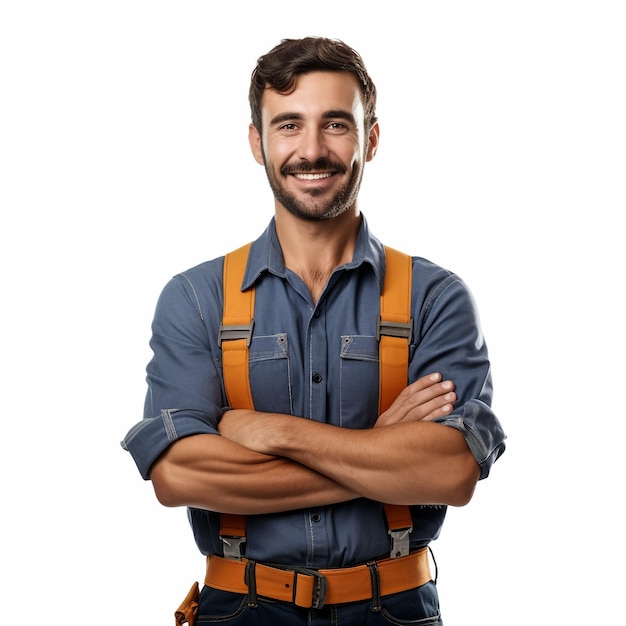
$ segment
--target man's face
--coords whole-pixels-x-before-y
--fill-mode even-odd
[[[265,91],[262,101],[262,137],[251,125],[250,140],[255,160],[265,165],[266,173],[277,203],[299,218],[316,221],[332,218],[355,206],[362,178],[364,162],[372,158],[377,147],[378,125],[374,126],[366,138],[364,126],[364,113],[358,83],[351,74],[340,72],[314,72],[299,77],[293,92],[283,96],[270,88]]]

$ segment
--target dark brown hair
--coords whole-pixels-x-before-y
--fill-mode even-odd
[[[368,74],[361,56],[353,49],[339,40],[320,37],[308,37],[300,39],[285,39],[266,54],[260,57],[252,74],[249,94],[252,122],[261,133],[261,99],[266,88],[271,88],[280,93],[288,93],[294,89],[296,80],[299,75],[317,71],[337,71],[350,73],[357,79],[361,92],[365,115],[365,129],[366,133],[376,121],[376,88]]]

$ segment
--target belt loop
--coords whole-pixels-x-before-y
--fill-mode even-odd
[[[247,560],[244,575],[244,581],[248,587],[248,606],[255,609],[258,605],[256,589],[256,562],[251,560]]]
[[[372,611],[379,612],[382,610],[382,605],[380,591],[380,577],[377,562],[368,562],[367,566],[370,572],[372,592]]]

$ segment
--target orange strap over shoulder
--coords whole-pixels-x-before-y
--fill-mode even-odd
[[[387,410],[399,393],[408,383],[408,349],[412,333],[411,307],[412,257],[385,246],[386,266],[385,276],[380,301],[380,314],[377,327],[377,338],[379,342],[379,414]],[[233,408],[254,409],[249,377],[248,352],[254,325],[254,287],[245,291],[241,289],[251,243],[225,255],[223,280],[224,302],[223,318],[219,333],[219,344],[222,350],[224,384],[229,405]],[[408,506],[384,504],[389,532],[392,537],[391,557],[405,556],[409,550],[409,534],[412,529],[412,521]],[[242,545],[245,541],[245,516],[222,514],[220,537],[224,544],[224,556],[242,559]]]
[[[408,348],[412,335],[411,302],[412,270],[412,257],[386,246],[386,271],[380,301],[380,314],[377,333],[379,344],[379,415],[386,411],[408,382]]]
[[[250,387],[248,365],[248,352],[254,324],[254,288],[242,292],[241,286],[247,262],[248,255],[251,244],[248,244],[226,255],[224,262],[223,279],[224,308],[218,343],[222,350],[223,369],[226,394],[231,407],[236,408],[254,408]]]

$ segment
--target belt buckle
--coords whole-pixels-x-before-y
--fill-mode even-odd
[[[324,606],[327,594],[328,582],[325,576],[315,569],[303,568],[295,568],[296,575],[301,574],[312,576],[314,579],[313,591],[311,608],[316,609],[320,609]],[[294,584],[293,598],[295,604],[296,588]]]

